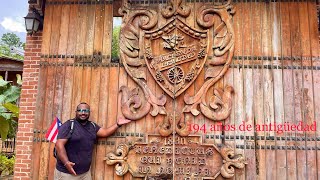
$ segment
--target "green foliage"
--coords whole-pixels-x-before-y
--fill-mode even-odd
[[[19,86],[14,86],[10,83],[2,79],[4,78],[0,76],[0,134],[3,141],[9,136],[11,138],[15,136],[16,128],[17,128],[17,124],[16,120],[18,119],[19,115],[19,108],[16,103],[17,99],[20,97],[21,89]],[[17,74],[18,82],[19,83],[21,83],[21,76]]]
[[[19,59],[23,60],[23,56],[22,56],[18,54],[11,53],[10,48],[10,47],[23,48],[24,48],[25,45],[26,44],[21,42],[19,37],[16,34],[12,33],[6,33],[2,35],[0,45],[0,54],[1,56],[5,56],[10,57],[15,59]]]
[[[15,156],[14,156],[10,158],[9,158],[4,155],[0,154],[0,172],[2,172],[2,175],[12,175],[14,171]]]
[[[2,43],[10,47],[22,47],[22,43],[23,44],[20,40],[20,39],[16,34],[12,33],[6,33],[2,35],[1,40]]]
[[[0,55],[5,56],[6,56],[10,57],[11,51],[10,53],[10,48],[8,46],[0,44]]]
[[[117,26],[113,28],[112,43],[112,47],[111,58],[114,59],[119,59],[119,40],[120,30],[120,26]]]

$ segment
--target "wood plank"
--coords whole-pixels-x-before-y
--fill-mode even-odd
[[[68,38],[68,42],[67,53],[68,55],[72,55],[76,54],[77,40],[78,35],[80,30],[79,27],[79,17],[78,19],[79,11],[79,5],[71,4],[73,5],[69,5],[70,7],[70,12],[69,23],[68,28],[69,26]]]
[[[93,53],[94,33],[95,12],[95,6],[91,4],[91,0],[88,0],[86,5],[83,5],[86,7],[86,11],[85,16],[83,20],[86,21],[84,28],[83,26],[84,32],[84,52],[85,58],[84,56],[83,62],[90,62],[90,60],[86,58],[90,58]],[[84,65],[83,71],[82,82],[83,80],[82,88],[82,92],[81,101],[88,102],[90,101],[91,89],[91,85],[90,81],[91,79],[92,71],[91,67],[85,66]],[[85,57],[88,56],[90,57]]]
[[[284,116],[283,83],[283,74],[281,69],[273,69],[272,74],[273,72],[274,88],[274,116],[276,124],[284,124]],[[272,37],[272,53],[274,57],[282,57],[281,40],[282,36],[281,27],[282,29],[281,22],[281,15],[282,11],[281,6],[282,6],[281,2],[274,4],[272,9],[274,16],[270,19],[273,19],[272,24],[273,28]],[[276,177],[274,178],[281,179],[287,179],[286,168],[286,151],[282,149],[276,149]],[[275,131],[275,137],[276,141],[274,145],[282,147],[285,146],[285,141],[281,140],[278,141],[278,137],[281,138],[285,137],[285,133]],[[279,60],[273,60],[272,64],[276,64],[277,65],[282,66],[282,62]]]
[[[102,54],[105,55],[109,55],[109,57],[103,59],[102,62],[105,63],[111,62],[111,59],[112,33],[113,14],[109,12],[113,12],[113,5],[106,2],[104,5],[104,9],[103,34],[103,41]],[[103,124],[105,125],[103,126],[107,127],[111,126],[114,122],[117,111],[115,108],[116,107],[113,103],[117,103],[118,92],[118,89],[111,91],[113,86],[119,87],[114,84],[116,82],[118,77],[114,77],[114,76],[118,75],[117,70],[118,67],[109,67],[108,71],[109,75],[108,91],[107,89],[108,94],[107,115],[107,122]],[[106,163],[104,166],[104,179],[107,180],[114,177],[114,167],[112,166],[108,166]],[[106,154],[112,151],[115,151],[116,146],[114,145],[106,145],[105,150]],[[109,140],[114,142],[116,140],[113,138],[108,138],[108,142]]]
[[[299,15],[300,17],[300,11],[298,11],[300,6],[299,2],[294,2],[290,4],[290,21],[291,39],[292,57],[301,57],[302,54],[300,22]],[[303,94],[302,96],[303,80],[303,73],[301,69],[293,69],[293,84],[294,102],[293,100],[294,106],[294,123],[297,124],[301,121],[303,121],[302,102]],[[297,148],[296,153],[297,159],[296,163],[296,167],[297,179],[301,179],[305,178],[306,172],[306,154],[304,150]],[[302,60],[292,60],[292,64],[297,67],[302,66]],[[295,131],[295,136],[300,137],[304,136],[304,133],[300,131]],[[302,141],[296,141],[296,145],[301,148],[305,143]],[[295,9],[295,11],[292,10]]]
[[[100,75],[101,67],[97,66],[99,67],[91,67],[91,73],[92,73],[90,81],[87,83],[91,83],[90,95],[90,99],[89,103],[91,110],[90,116],[90,120],[95,122],[99,124],[100,126],[102,123],[103,119],[101,120],[99,116],[101,110],[102,111],[104,110],[99,107],[100,92],[102,91],[100,91],[101,81],[104,81],[104,79],[100,80]],[[96,153],[97,151],[98,146],[95,146],[93,157],[97,157],[95,158],[93,158],[91,166],[92,169],[93,178],[96,179],[96,173],[93,173],[94,172],[97,170],[98,170],[95,165],[98,163],[103,164],[104,162],[103,158],[104,160],[103,153],[102,155]],[[98,159],[99,155],[101,156],[100,159],[99,157]]]
[[[75,72],[74,70],[74,66],[67,66],[66,65],[65,70],[64,95],[63,96],[64,101],[63,104],[62,121],[65,121],[74,117],[74,110],[75,106],[71,106],[75,104],[73,104],[72,93],[73,95],[73,87],[75,82],[76,84],[74,77]],[[78,13],[78,5],[70,5],[69,4],[70,8],[68,31],[68,42],[66,54],[68,55],[72,55],[76,54],[76,48],[77,38],[76,34],[78,33],[78,17],[77,19]],[[66,58],[66,64],[74,64],[74,58]]]
[[[85,42],[85,55],[92,55],[94,51],[94,42],[95,36],[94,38],[95,32],[95,16],[96,18],[95,14],[96,10],[95,6],[97,5],[93,4],[90,4],[94,2],[94,0],[87,0],[87,2],[88,2],[86,6],[87,10],[86,17],[86,22],[87,20],[86,27]]]
[[[99,103],[99,113],[98,124],[102,127],[107,127],[108,119],[108,110],[109,95],[110,97],[108,90],[110,82],[109,79],[109,69],[110,68],[106,67],[105,68],[101,68],[100,79],[100,90],[99,96],[100,94]],[[102,161],[103,159],[106,155],[106,145],[98,145],[96,149],[97,149],[96,154],[96,159],[101,159],[101,161],[96,160],[95,168],[94,173],[94,179],[99,180],[103,180],[105,177],[105,168],[106,164],[105,161]],[[109,138],[104,138],[98,140],[109,141]]]
[[[39,177],[40,161],[41,155],[40,157],[41,147],[41,139],[45,137],[44,136],[42,132],[41,134],[42,127],[42,123],[44,115],[44,108],[40,108],[36,111],[35,115],[35,119],[34,124],[35,124],[34,128],[36,131],[35,138],[37,138],[37,139],[34,143],[32,149],[32,158],[33,162],[31,166],[31,177],[36,179]],[[36,106],[39,107],[44,107],[46,99],[46,87],[45,89],[47,82],[47,68],[41,68],[39,74],[39,80],[38,87],[40,87],[44,89],[37,94],[37,99]]]
[[[293,107],[294,109],[293,98],[293,71],[289,69],[283,69],[283,88],[284,118],[284,122],[293,123],[294,123],[294,114]],[[281,31],[282,53],[282,57],[290,57],[291,55],[291,44],[290,21],[290,13],[289,15],[290,3],[288,2],[284,2],[282,3],[281,4]],[[287,161],[287,166],[286,171],[287,177],[294,178],[292,179],[297,179],[296,172],[296,151],[292,150],[288,150],[286,151]],[[295,145],[295,144],[291,142],[286,140],[286,145],[289,146]],[[290,132],[285,132],[285,136],[287,137],[292,135],[292,133]],[[287,64],[283,63],[283,66],[290,65],[292,65],[292,61],[289,61],[289,64]]]
[[[127,86],[128,84],[128,78],[132,78],[130,77],[129,77],[124,67],[120,67],[119,70],[119,75],[118,80],[119,84],[118,86],[119,90],[121,86]],[[117,118],[122,117],[124,117],[123,116],[121,108],[121,99],[122,93],[120,93],[120,91],[118,91],[118,109]],[[117,138],[117,143],[129,143],[130,140],[133,140],[129,137],[125,138]],[[121,134],[126,135],[127,131],[127,125],[125,125],[120,128],[119,128],[117,132]],[[132,177],[130,173],[129,172],[122,177],[119,177],[118,175],[117,179],[131,179]],[[146,131],[140,131],[137,133],[142,133]],[[136,122],[132,122],[129,124],[134,123]],[[117,176],[116,174],[113,176]]]
[[[115,124],[120,115],[122,116],[120,109],[119,110],[121,100],[120,96],[121,96],[119,92],[120,88],[120,83],[124,85],[127,81],[128,82],[128,78],[124,77],[124,82],[119,82],[122,81],[123,76],[120,78],[120,71],[122,76],[125,72],[123,68],[120,68],[119,64],[115,64],[116,67],[110,67],[116,69],[113,71],[110,70],[110,73],[114,72],[118,74],[113,74],[117,78],[115,81],[111,81],[115,87],[113,89],[112,93],[109,91],[110,93],[110,97],[109,101],[115,101],[114,104],[114,111],[113,109],[114,117],[113,115],[111,119],[109,117],[109,121],[113,122],[111,125]],[[130,132],[128,133],[134,132],[134,126],[135,122],[132,122],[123,127],[121,127],[121,131],[125,130],[124,129],[125,127],[126,131],[124,132]],[[122,138],[117,138],[119,137],[115,138],[115,148],[116,148],[122,143],[126,141]],[[116,174],[114,170],[113,171],[113,178],[114,180],[118,180],[123,179],[123,177]],[[131,90],[129,83],[127,85]],[[112,75],[110,74],[110,78]],[[123,70],[121,71],[120,69],[121,69]],[[112,98],[113,95],[114,98]],[[115,150],[116,149],[112,150],[115,151]],[[112,166],[113,168],[115,167],[113,166]],[[128,131],[127,129],[128,127]]]
[[[103,63],[107,63],[111,62],[111,55],[112,39],[113,15],[113,14],[109,12],[113,12],[113,5],[111,4],[105,4],[104,17],[105,15],[104,23],[104,27],[103,45],[102,54],[108,56],[108,58],[102,60]]]
[[[258,126],[264,123],[263,118],[263,87],[262,83],[263,74],[262,69],[258,69],[256,65],[253,70],[253,77],[255,77],[253,80],[253,91],[254,111],[254,115],[255,125]],[[253,50],[253,55],[258,57],[262,56],[263,47],[262,42],[263,15],[262,14],[265,8],[264,4],[256,1],[253,6],[253,13],[255,18],[253,19],[254,25],[253,36],[255,37],[253,40],[253,46],[255,47]],[[256,169],[257,179],[266,179],[265,160],[265,150],[259,147],[265,145],[265,141],[255,139],[257,147],[256,152],[256,161],[257,167]],[[255,132],[256,136],[264,136],[264,132],[256,130],[255,128]]]
[[[87,10],[86,5],[78,4],[77,27],[77,35],[75,40],[76,42],[75,50],[75,54],[79,56],[75,60],[78,64],[75,65],[74,70],[74,74],[73,93],[73,97],[72,108],[75,109],[78,104],[82,102],[83,102],[82,93],[83,89],[82,91],[83,83],[86,81],[83,81],[83,74],[84,68],[82,63],[85,59],[83,57],[79,58],[80,55],[84,55],[84,49],[86,29],[86,16]]]
[[[87,28],[87,5],[78,4],[78,28],[77,26],[78,31],[76,41],[77,39],[76,48],[76,54],[79,55],[84,55],[85,53],[85,47],[86,41],[85,43],[86,38]],[[81,60],[83,61],[82,58]]]
[[[234,82],[233,86],[235,90],[234,93],[234,116],[235,134],[234,142],[233,146],[235,146],[235,154],[240,154],[244,155],[244,149],[236,148],[244,145],[244,140],[239,137],[244,135],[244,131],[240,130],[239,127],[242,123],[244,119],[244,81],[243,77],[244,73],[244,68],[233,68],[233,82]],[[235,48],[235,55],[239,57],[244,56],[243,52],[244,40],[246,36],[244,33],[244,17],[239,15],[244,13],[248,17],[246,6],[247,2],[239,2],[236,4],[237,14],[235,17],[235,22],[234,24],[236,37]],[[236,171],[235,179],[245,179],[245,175],[246,167],[241,171]],[[243,64],[243,60],[242,58],[237,60]]]
[[[84,63],[82,71],[82,76],[80,80],[82,80],[81,95],[81,102],[89,102],[90,100],[91,85],[90,81],[92,73],[91,70],[92,70],[90,66],[86,66]]]
[[[311,52],[310,57],[314,58],[315,57],[319,57],[319,39],[318,24],[317,9],[316,2],[308,2],[308,16],[309,22],[310,54]],[[315,138],[320,136],[320,130],[318,121],[319,123],[320,106],[319,101],[320,103],[319,93],[316,92],[319,88],[319,76],[320,78],[319,70],[311,70],[312,80],[312,96],[313,102],[312,106],[313,110],[313,119],[317,124],[317,128],[315,132],[311,132],[309,136]],[[316,149],[315,154],[317,156],[313,159],[308,156],[307,160],[308,170],[308,175],[309,179],[319,179],[320,175],[320,151]],[[316,141],[316,142],[308,144],[308,146],[315,147],[320,147],[320,141]],[[311,60],[311,63],[312,67],[318,66],[320,65],[319,61]]]
[[[47,76],[48,78],[46,90],[47,92],[46,97],[47,99],[44,108],[45,108],[45,112],[44,119],[42,123],[43,127],[42,126],[43,130],[47,130],[51,124],[53,120],[57,110],[55,108],[54,110],[55,102],[55,96],[56,86],[57,86],[56,82],[58,82],[56,78],[57,68],[55,67],[49,67]],[[54,5],[52,14],[59,14],[56,16],[57,17],[52,19],[52,22],[50,38],[50,49],[49,53],[55,54],[58,53],[59,39],[60,28],[61,20],[61,6]],[[49,176],[49,172],[50,170],[52,175],[53,173],[53,167],[50,168],[50,164],[55,161],[52,158],[50,162],[50,154],[51,156],[50,147],[51,143],[47,143],[44,137],[43,141],[44,141],[41,146],[41,155],[39,173],[39,179],[43,179]],[[56,62],[57,60],[55,59],[49,60],[51,62]],[[54,32],[56,33],[51,33]]]
[[[55,77],[54,79],[55,71],[55,67],[48,67],[47,81],[46,90],[46,99],[44,107],[44,118],[42,122],[42,129],[46,131],[49,127],[51,123],[54,118],[53,113],[54,115],[53,109],[52,111],[54,97],[54,93]],[[38,170],[39,170],[39,179],[43,179],[48,176],[49,164],[49,154],[50,154],[49,150],[50,144],[46,141],[44,135],[46,134],[43,134],[41,146],[40,155],[40,166]]]
[[[41,138],[43,138],[43,134],[41,133],[42,127],[42,122],[44,118],[44,114],[45,112],[44,108],[40,108],[39,111],[35,111],[35,127],[38,131],[38,139],[39,141],[34,143],[32,151],[32,157],[33,161],[31,169],[31,177],[35,179],[39,179],[39,175],[41,152]],[[42,42],[42,48],[41,50],[42,54],[49,54],[50,43],[51,25],[53,11],[53,7],[49,6],[46,11],[46,15],[44,18],[44,22]],[[40,69],[39,76],[39,80],[38,87],[43,89],[38,94],[36,103],[38,108],[39,107],[44,107],[46,100],[46,95],[47,73],[47,68],[43,67],[41,68]],[[46,59],[41,59],[46,61],[48,60]]]
[[[244,115],[243,119],[245,126],[251,127],[251,129],[245,130],[243,134],[245,136],[254,136],[254,132],[253,105],[253,77],[253,69],[249,68],[245,68],[243,72],[244,94]],[[254,26],[254,21],[253,23],[254,17],[254,2],[245,2],[245,14],[243,20],[243,24],[245,24],[243,31],[244,38],[243,39],[243,55],[248,56],[252,54],[254,49],[253,44],[253,33],[252,33]],[[256,160],[255,154],[255,150],[250,148],[245,148],[248,146],[245,146],[244,155],[248,162],[245,169],[245,179],[256,179],[256,165],[255,158]],[[255,144],[253,140],[245,139],[244,141],[244,145],[254,146]],[[243,62],[244,64],[244,59]]]
[[[109,100],[108,107],[108,118],[107,127],[114,125],[116,122],[118,110],[118,102],[119,84],[118,80],[119,72],[119,66],[113,66],[115,67],[110,67],[110,83],[108,93],[109,91],[109,97],[108,102]],[[117,178],[115,173],[114,166],[105,166],[105,179],[110,179],[112,176],[114,180],[115,179]],[[116,138],[115,141],[115,145],[114,147],[110,146],[107,147],[106,153],[108,153],[111,151],[115,152],[116,149],[118,144],[117,145],[118,138]]]
[[[57,43],[56,48],[51,51],[50,54],[66,54],[68,38],[69,7],[68,5],[66,6],[59,6],[59,8],[54,12],[59,13],[60,13],[60,18],[58,15],[58,21],[56,25],[59,29],[57,30],[53,29],[53,32],[58,34],[60,36],[59,40],[56,36],[51,38],[56,38]],[[63,97],[65,70],[65,66],[60,66],[56,68],[55,77],[56,81],[55,82],[54,96],[53,105],[52,110],[53,108],[53,112],[52,116],[61,119],[63,107]],[[56,158],[53,156],[53,152],[54,144],[50,144],[49,155],[49,170],[48,175],[49,179],[53,179],[55,166],[56,162]],[[65,59],[63,58],[58,58],[55,62],[61,63],[65,63]]]
[[[263,94],[264,112],[263,110],[264,118],[264,124],[275,124],[274,113],[274,103],[273,101],[274,97],[274,93],[273,78],[272,69],[263,68],[263,73]],[[262,56],[272,56],[273,39],[272,38],[272,31],[275,27],[272,24],[273,17],[272,14],[272,3],[266,3],[264,11],[262,36],[262,43],[263,47],[262,52]],[[266,179],[276,179],[276,154],[274,150],[267,148],[265,152],[266,152],[266,160],[265,158],[266,166]],[[269,136],[275,136],[275,131],[270,129],[265,130],[265,140]],[[271,146],[275,145],[275,141],[268,138],[269,140],[265,142],[267,146]],[[273,59],[262,62],[264,66],[272,64]]]
[[[108,114],[106,110],[107,109],[108,101],[109,93],[108,95],[109,72],[108,67],[104,67],[98,66],[99,67],[94,67],[91,81],[97,83],[99,77],[99,86],[97,87],[97,91],[93,90],[91,94],[91,98],[92,96],[96,97],[96,102],[98,103],[96,107],[98,111],[97,123],[102,127],[105,126]],[[101,54],[103,45],[103,41],[104,15],[105,5],[95,5],[95,20],[94,27],[95,25],[93,51],[96,54]],[[103,160],[105,156],[105,151],[106,149],[104,145],[97,145],[96,148],[94,162],[92,163],[94,168],[92,167],[93,179],[100,180],[104,180],[104,171],[105,161]],[[108,140],[104,138],[101,140],[105,141]],[[100,96],[95,96],[98,94]]]
[[[303,120],[304,124],[311,125],[315,119],[314,114],[313,89],[312,74],[312,70],[304,69],[302,72],[302,108]],[[309,20],[309,15],[308,2],[299,2],[299,21],[301,36],[301,49],[302,57],[312,57],[311,50],[310,37],[310,33],[311,23]],[[316,151],[308,148],[309,147],[316,147],[316,141],[307,141],[307,138],[311,137],[315,137],[315,132],[310,131],[306,131],[302,133],[304,133],[305,141],[301,141],[304,145],[301,146],[305,147],[306,160],[305,165],[306,163],[306,174],[304,174],[307,179],[316,179],[317,173],[316,169],[317,167],[315,159],[316,159]],[[312,60],[302,60],[302,66],[307,66],[312,67]]]
[[[94,49],[93,52],[98,54],[102,54],[103,45],[104,29],[105,11],[105,6],[103,5],[96,5],[95,8],[95,19],[94,36],[94,46],[93,44]]]

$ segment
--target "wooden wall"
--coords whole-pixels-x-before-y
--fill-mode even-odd
[[[320,123],[320,96],[319,92],[320,81],[319,40],[316,1],[279,1],[275,2],[267,1],[237,1],[232,3],[237,10],[233,20],[235,33],[235,51],[232,63],[224,78],[217,83],[214,87],[234,86],[232,113],[223,124],[234,124],[238,126],[244,122],[253,126],[261,124],[275,123],[282,124],[286,122],[296,124],[300,121],[310,125],[313,121]],[[55,159],[52,155],[53,144],[44,141],[45,132],[55,117],[60,118],[63,122],[73,117],[76,105],[83,101],[89,103],[92,111],[91,119],[102,126],[109,126],[115,123],[117,117],[121,116],[119,87],[125,85],[131,88],[138,87],[127,74],[121,63],[110,63],[113,16],[114,7],[111,1],[47,0],[46,4],[42,48],[42,58],[40,66],[39,91],[37,98],[37,109],[35,118],[32,175],[32,179],[52,179],[55,163]],[[294,131],[279,133],[272,131],[216,131],[205,133],[197,132],[203,136],[206,142],[219,144],[226,143],[234,147],[236,153],[243,154],[248,162],[244,170],[237,171],[234,179],[320,179],[320,129],[319,124],[316,132]],[[94,179],[132,179],[131,175],[127,174],[123,177],[117,176],[114,171],[114,167],[106,165],[103,159],[108,152],[113,151],[120,142],[126,142],[128,138],[141,137],[148,133],[157,133],[156,129],[161,122],[161,118],[149,116],[122,127],[112,137],[99,140],[94,153],[94,158],[92,169]],[[148,72],[147,75],[148,86],[158,95],[164,93]],[[204,81],[204,73],[200,73],[199,77],[187,92],[192,94],[199,89]],[[198,116],[192,121],[197,124],[210,126],[217,123]],[[192,7],[199,7],[203,2],[189,2]]]

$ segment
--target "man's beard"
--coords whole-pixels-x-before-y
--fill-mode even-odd
[[[81,119],[80,117],[76,117],[76,120],[81,123],[86,123],[89,119],[89,117],[88,117],[85,119]]]

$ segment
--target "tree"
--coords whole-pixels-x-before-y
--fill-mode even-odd
[[[11,135],[15,133],[15,131],[17,124],[17,119],[19,116],[19,108],[16,103],[18,98],[20,97],[22,80],[21,82],[21,75],[17,74],[17,84],[20,86],[15,86],[13,85],[9,82],[4,80],[2,76],[0,76],[0,134],[3,141],[7,138],[8,134]]]
[[[7,33],[3,34],[1,38],[1,42],[5,45],[9,46],[10,47],[15,47],[22,48],[23,46],[22,47],[23,43],[20,40],[20,39],[16,34],[12,33]]]
[[[117,26],[113,28],[112,43],[112,49],[111,56],[112,60],[119,60],[119,38],[120,30],[120,26]]]
[[[12,53],[10,50],[10,48],[14,47],[17,48],[24,48],[25,45],[26,44],[21,42],[19,37],[16,34],[12,33],[6,33],[2,35],[0,45],[0,55],[10,57],[17,59],[23,59],[23,56],[22,56],[18,54]]]

